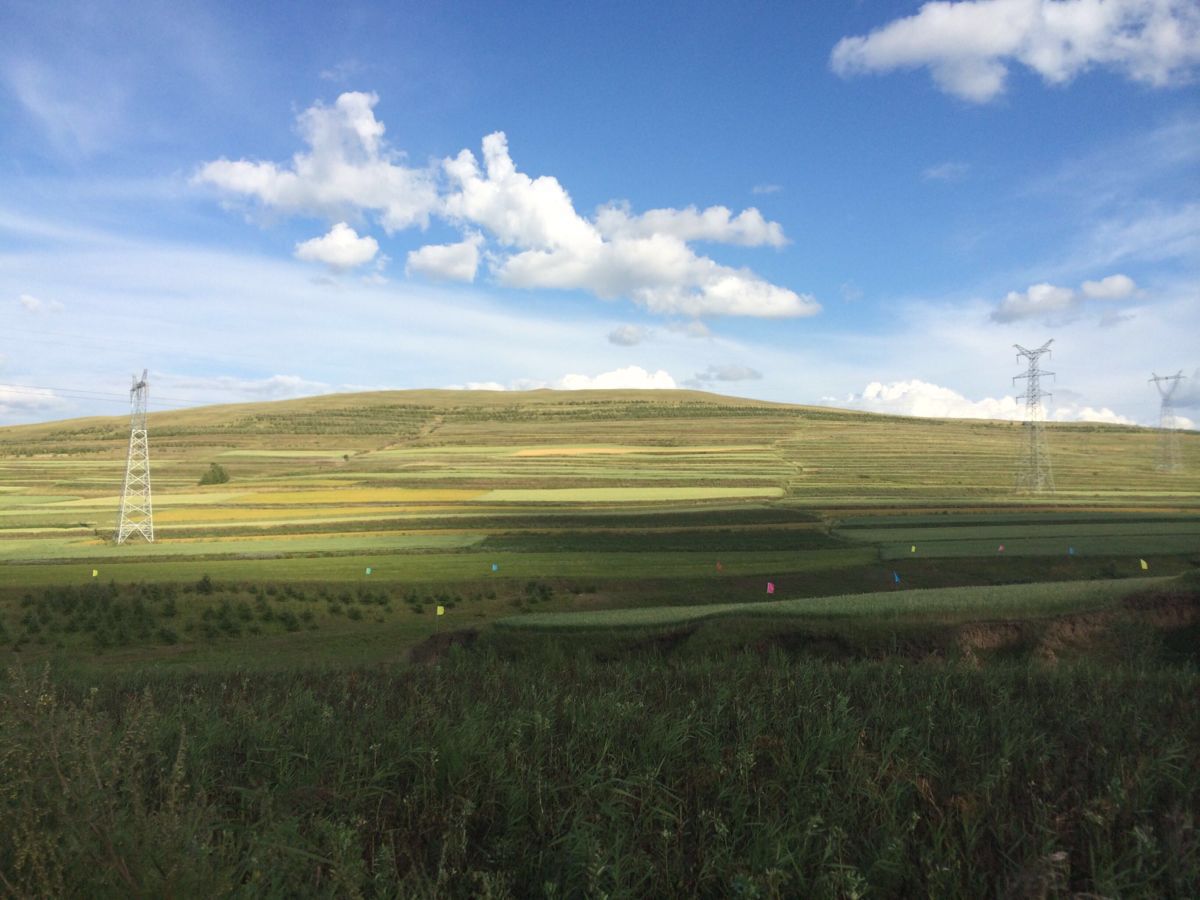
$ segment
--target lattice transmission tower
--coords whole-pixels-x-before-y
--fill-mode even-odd
[[[1173,376],[1157,376],[1154,372],[1150,382],[1156,385],[1161,397],[1157,469],[1163,472],[1178,472],[1182,470],[1178,433],[1172,399],[1183,377],[1182,370]]]
[[[1053,492],[1055,489],[1051,463],[1046,443],[1043,424],[1045,414],[1042,399],[1053,395],[1041,389],[1040,380],[1043,375],[1053,377],[1054,373],[1040,369],[1040,357],[1050,352],[1051,339],[1039,348],[1030,350],[1018,345],[1013,345],[1018,351],[1017,360],[1025,359],[1029,365],[1026,372],[1013,378],[1014,385],[1018,379],[1026,379],[1025,393],[1016,399],[1025,399],[1026,411],[1024,424],[1023,447],[1016,474],[1016,488],[1019,493],[1032,493]]]
[[[116,544],[123,544],[131,535],[139,534],[148,542],[154,542],[147,426],[147,410],[148,390],[147,371],[144,369],[140,380],[134,375],[131,391],[130,437],[116,540]]]

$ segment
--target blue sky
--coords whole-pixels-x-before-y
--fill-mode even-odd
[[[1034,347],[1053,337],[1051,418],[1158,423],[1151,373],[1185,373],[1176,404],[1188,427],[1200,417],[1200,9],[1190,0],[1002,0],[788,4],[289,4],[7,3],[0,12],[0,361],[0,424],[122,412],[130,372],[150,368],[152,409],[375,388],[679,386],[774,400],[927,415],[1020,417],[1014,342]]]

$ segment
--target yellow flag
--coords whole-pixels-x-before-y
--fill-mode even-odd
[[[92,577],[97,577],[98,575],[98,570],[94,569],[92,571]]]
[[[439,604],[436,609],[436,613],[439,617],[445,615],[445,607]]]
[[[914,544],[913,546],[912,544],[910,553],[911,552],[915,553],[916,552],[916,548]]]
[[[1140,566],[1142,570],[1148,570],[1149,566],[1146,560],[1140,558]]]

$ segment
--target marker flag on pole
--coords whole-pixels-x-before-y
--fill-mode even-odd
[[[773,582],[767,582],[766,592],[769,594],[773,594],[775,590],[775,586]]]
[[[1075,555],[1075,549],[1073,546],[1069,546],[1068,551],[1068,555],[1073,556]]]
[[[893,575],[894,583],[898,584],[902,581],[897,571],[893,571]]]
[[[496,572],[498,571],[499,567],[497,563],[492,563],[491,566],[491,571]]]
[[[1003,544],[998,545],[998,552],[1004,552],[1004,548],[1005,549]]]
[[[438,605],[436,609],[436,616],[445,616],[445,607],[442,605]]]
[[[94,569],[92,571],[92,577],[97,577],[98,575],[98,570]]]
[[[716,570],[718,571],[722,571],[722,566],[721,562],[718,561],[716,564]]]
[[[913,545],[911,546],[911,550],[910,552],[914,553],[916,552],[916,548],[915,545]]]
[[[365,570],[365,574],[369,577],[372,573],[372,568],[368,566]]]
[[[1149,569],[1149,565],[1145,559],[1140,559],[1140,568],[1144,571]]]

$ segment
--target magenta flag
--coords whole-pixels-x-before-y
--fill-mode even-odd
[[[767,594],[774,594],[775,586],[773,582],[767,582]]]

